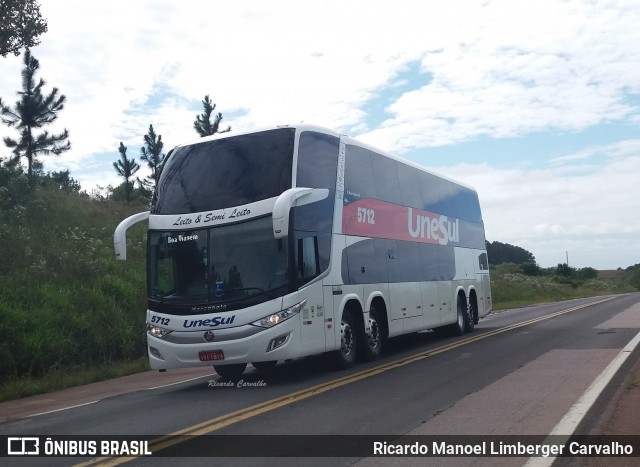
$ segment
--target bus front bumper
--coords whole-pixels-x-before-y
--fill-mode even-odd
[[[173,332],[161,337],[155,337],[147,332],[149,358],[151,369],[167,369],[240,363],[246,363],[289,359],[301,355],[299,326],[298,316],[270,328],[262,328],[251,325],[222,329]]]

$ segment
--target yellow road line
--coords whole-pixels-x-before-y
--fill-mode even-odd
[[[616,297],[609,297],[598,301],[580,305],[543,316],[460,340],[408,357],[385,364],[347,376],[323,383],[223,415],[152,440],[149,444],[149,449],[154,452],[179,444],[187,440],[187,436],[204,435],[242,421],[276,409],[373,376],[475,342],[506,332],[533,324],[611,300]],[[99,465],[104,466],[116,466],[135,459],[137,457],[100,457],[75,466],[80,467]]]

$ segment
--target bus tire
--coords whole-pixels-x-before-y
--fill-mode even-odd
[[[372,307],[369,313],[369,321],[368,325],[369,331],[365,330],[361,345],[363,360],[370,361],[377,360],[381,356],[383,344],[384,334],[382,326],[381,316],[377,309]]]
[[[246,363],[239,363],[241,364],[217,365],[213,366],[217,374],[225,380],[235,381],[240,379],[246,368]]]
[[[464,331],[467,332],[471,332],[474,330],[475,324],[474,311],[472,306],[471,303],[468,303],[465,310]]]
[[[273,360],[271,361],[252,362],[252,365],[258,370],[264,372],[269,371],[275,367],[277,363],[277,360]]]
[[[449,333],[452,336],[459,336],[464,335],[466,318],[467,314],[465,308],[462,297],[458,296],[456,309],[457,311],[456,317],[456,321],[448,327]]]
[[[332,353],[335,366],[339,369],[347,369],[354,365],[359,344],[359,336],[353,315],[351,313],[344,311],[341,321],[341,347]]]

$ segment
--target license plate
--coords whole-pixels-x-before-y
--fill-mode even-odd
[[[212,350],[208,351],[200,351],[199,353],[199,357],[200,361],[212,361],[223,360],[224,358],[224,354],[222,350]]]

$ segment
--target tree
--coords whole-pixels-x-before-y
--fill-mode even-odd
[[[567,277],[571,277],[575,276],[576,273],[576,269],[571,267],[566,263],[560,263],[557,267],[555,273],[559,276]]]
[[[525,275],[532,276],[538,276],[542,274],[542,271],[540,267],[534,262],[526,262],[522,264],[521,263],[520,267],[522,271]]]
[[[118,150],[121,156],[119,160],[113,163],[114,168],[120,176],[124,178],[125,184],[125,195],[127,203],[130,202],[130,196],[133,188],[133,184],[130,180],[140,167],[137,163],[134,158],[128,160],[126,153],[127,149],[121,141]]]
[[[534,255],[530,252],[520,247],[496,241],[492,242],[487,241],[486,246],[490,264],[495,265],[506,263],[522,264],[529,263],[536,263]]]
[[[151,180],[142,183],[147,187],[151,184],[154,188],[157,185],[164,163],[166,155],[162,153],[163,143],[161,139],[161,135],[156,135],[152,125],[150,125],[148,132],[144,137],[145,146],[141,147],[141,159],[146,162],[152,172]]]
[[[625,277],[628,281],[630,285],[634,287],[640,291],[640,264],[636,264],[625,269]]]
[[[194,128],[201,137],[209,136],[218,133],[224,133],[230,131],[232,127],[228,126],[226,130],[219,130],[219,126],[223,118],[222,113],[215,115],[213,124],[211,121],[212,114],[216,107],[216,104],[211,101],[207,94],[202,102],[204,110],[202,114],[197,116],[194,122]]]
[[[50,184],[58,188],[59,190],[64,191],[71,193],[79,193],[81,188],[79,182],[70,176],[70,170],[65,170],[63,171],[54,171],[49,173],[41,179],[44,184]]]
[[[51,134],[45,130],[38,134],[34,134],[37,129],[55,122],[58,117],[58,113],[64,108],[65,95],[58,95],[58,88],[54,87],[48,95],[43,94],[43,88],[45,81],[41,78],[36,85],[35,75],[39,68],[39,61],[26,49],[24,56],[24,68],[22,72],[22,91],[18,92],[20,98],[12,109],[0,101],[0,113],[3,122],[10,127],[16,127],[20,133],[18,141],[8,137],[4,138],[5,145],[12,150],[11,163],[18,164],[22,157],[26,158],[28,163],[27,173],[30,184],[32,184],[34,171],[42,170],[42,163],[38,159],[39,155],[59,154],[70,149],[69,135],[67,128],[61,134]]]
[[[41,17],[38,3],[34,0],[0,0],[0,55],[5,58],[10,52],[17,56],[22,48],[29,48],[39,44],[38,36],[46,32],[48,28],[47,21]]]
[[[577,277],[584,280],[595,279],[598,277],[598,272],[595,268],[589,267],[584,267],[586,268],[581,268],[577,270]]]

